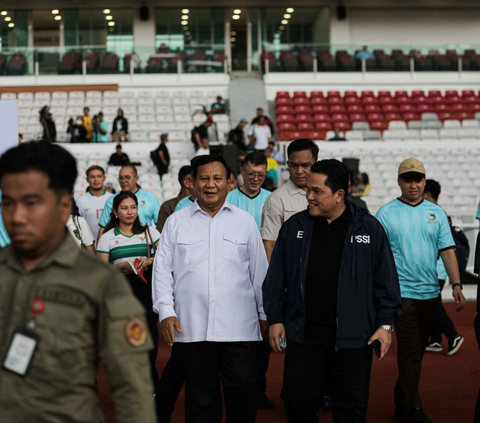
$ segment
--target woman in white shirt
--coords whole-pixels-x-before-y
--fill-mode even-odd
[[[159,377],[155,365],[158,349],[158,335],[157,324],[158,316],[153,312],[152,305],[151,274],[151,267],[153,263],[156,246],[160,238],[160,234],[155,227],[142,226],[138,216],[138,201],[136,195],[129,191],[125,191],[120,193],[114,198],[110,221],[105,228],[105,232],[101,237],[98,243],[97,254],[103,261],[111,263],[122,271],[129,281],[135,295],[143,305],[145,309],[150,332],[154,343],[154,348],[150,353],[150,361],[152,378],[156,392],[158,391]],[[136,274],[132,266],[137,257],[139,261],[138,270],[144,269],[144,274],[147,284]]]

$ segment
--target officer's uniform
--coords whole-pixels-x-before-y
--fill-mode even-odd
[[[62,242],[50,256],[30,272],[26,272],[11,245],[0,251],[0,384],[0,420],[10,423],[61,423],[70,422],[95,423],[103,421],[96,385],[98,361],[102,361],[108,373],[111,395],[115,405],[116,421],[120,423],[133,422],[151,423],[156,421],[148,357],[152,344],[145,322],[144,309],[132,294],[126,280],[117,270],[77,247],[71,236],[67,234]],[[24,328],[38,335],[40,339],[26,374],[22,376],[4,368],[5,358],[11,351],[12,338],[19,328]]]

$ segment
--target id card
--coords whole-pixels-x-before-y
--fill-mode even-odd
[[[39,342],[41,338],[36,333],[22,329],[18,329],[13,336],[2,366],[7,370],[8,370],[19,375],[24,376],[27,372]]]

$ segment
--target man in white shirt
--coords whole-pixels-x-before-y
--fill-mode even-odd
[[[270,127],[266,124],[265,117],[261,116],[258,121],[258,123],[254,124],[250,127],[248,135],[251,145],[253,145],[255,150],[261,151],[263,152],[268,146],[269,141],[271,141],[272,135]]]
[[[88,192],[76,200],[76,203],[79,210],[79,215],[84,218],[87,222],[93,235],[95,240],[97,239],[99,230],[99,221],[106,202],[112,194],[106,191],[104,185],[106,178],[104,169],[96,164],[87,169],[86,174],[89,185]]]
[[[220,423],[222,418],[222,392],[220,388],[221,379],[227,418],[228,423],[254,423],[256,415],[257,388],[256,383],[257,373],[256,352],[258,343],[267,329],[261,293],[261,288],[268,266],[266,257],[254,218],[248,213],[228,203],[226,199],[228,193],[227,168],[223,158],[214,156],[202,156],[194,162],[192,171],[197,199],[193,204],[171,215],[166,221],[158,247],[155,259],[152,287],[153,295],[153,308],[159,315],[161,333],[169,345],[176,343],[184,365],[186,388],[186,423],[199,422]]]

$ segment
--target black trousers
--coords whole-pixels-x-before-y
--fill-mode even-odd
[[[159,423],[170,423],[175,404],[185,380],[184,370],[179,343],[174,343],[171,352],[171,356],[167,364],[162,373],[159,383],[158,397],[157,404],[157,408]]]
[[[426,300],[418,300],[406,298],[402,298],[402,313],[395,323],[395,328],[398,344],[398,348],[397,359],[399,374],[394,393],[395,402],[396,406],[405,407],[408,412],[417,408],[423,408],[419,393],[419,386],[422,361],[434,321],[437,298]]]
[[[457,332],[452,321],[443,306],[441,292],[443,289],[446,280],[439,280],[440,289],[440,293],[437,299],[434,322],[431,334],[431,342],[435,342],[442,343],[442,337],[443,333],[451,344],[457,335]]]
[[[258,371],[257,382],[258,387],[260,392],[265,392],[266,388],[266,374],[268,369],[271,351],[271,347],[268,338],[258,343],[257,356]]]
[[[159,337],[157,325],[158,315],[153,310],[151,288],[151,284],[147,285],[134,274],[128,274],[126,275],[134,294],[140,301],[145,309],[147,322],[154,346],[154,347],[149,353],[150,366],[151,370],[151,375],[156,396],[155,396],[157,403],[159,397],[158,393],[159,387],[159,376],[156,367],[156,361],[158,353],[158,345]]]
[[[341,350],[335,351],[336,329],[332,328],[324,328],[314,336],[305,336],[304,343],[300,344],[287,340],[284,375],[284,382],[281,397],[285,404],[286,412],[289,423],[318,423],[318,402],[326,371],[326,362],[330,363],[333,376],[332,386],[333,406],[333,419],[335,423],[366,423],[370,376],[372,360],[372,349],[369,345],[364,348]]]
[[[257,349],[257,342],[196,342],[194,343],[179,343],[178,348],[183,361],[185,372],[185,423],[220,423],[222,419],[222,385],[226,411],[226,423],[255,423],[257,400],[257,363],[256,359]]]

